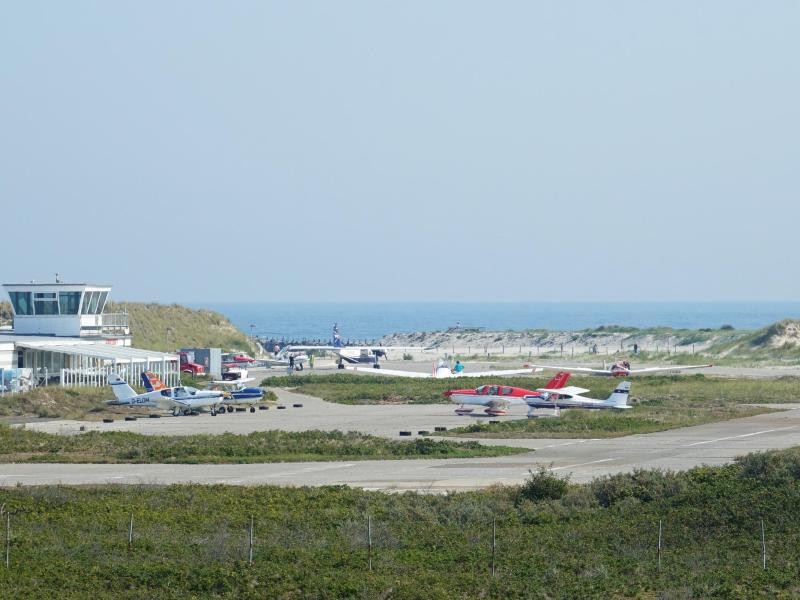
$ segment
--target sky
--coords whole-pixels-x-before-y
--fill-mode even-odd
[[[2,282],[52,281],[57,271],[65,281],[114,284],[114,299],[168,302],[359,301],[495,301],[800,300],[800,278],[796,276],[800,178],[800,2],[589,2],[350,1],[246,2],[153,1],[77,2],[9,2],[0,7],[0,166]]]

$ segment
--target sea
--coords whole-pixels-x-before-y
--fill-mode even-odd
[[[643,327],[665,326],[690,329],[713,328],[729,325],[737,329],[757,329],[786,318],[800,318],[800,301],[766,302],[736,302],[440,302],[310,303],[214,303],[191,306],[215,310],[225,315],[244,333],[272,339],[329,341],[335,323],[344,340],[375,340],[385,335],[422,331],[441,331],[455,326],[484,328],[490,330],[520,330],[527,329],[578,330],[608,325]]]

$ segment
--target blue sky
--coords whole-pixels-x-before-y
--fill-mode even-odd
[[[0,19],[0,186],[4,215],[0,241],[3,282],[51,280],[57,270],[68,280],[113,283],[115,298],[170,302],[304,300],[723,300],[800,298],[800,278],[796,277],[800,139],[799,4],[795,2],[458,2],[7,2]]]

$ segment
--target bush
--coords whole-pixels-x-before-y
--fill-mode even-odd
[[[539,465],[537,472],[529,471],[529,476],[520,488],[520,496],[525,499],[533,501],[552,500],[557,500],[562,498],[566,492],[569,485],[569,476],[561,477],[555,474],[547,467],[543,465]]]

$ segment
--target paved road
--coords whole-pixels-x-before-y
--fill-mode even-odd
[[[518,483],[524,480],[529,470],[542,463],[558,473],[571,474],[572,481],[583,482],[598,476],[641,468],[686,469],[703,464],[715,465],[731,462],[736,456],[759,450],[784,448],[800,444],[800,407],[793,405],[789,410],[718,423],[651,434],[604,440],[483,440],[491,444],[504,444],[530,448],[535,452],[500,458],[290,463],[247,465],[66,465],[30,464],[0,465],[0,485],[132,483],[201,483],[307,485],[347,484],[368,489],[441,491],[473,489],[499,483]],[[294,430],[320,428],[355,429],[392,437],[401,427],[414,430],[440,424],[447,426],[470,419],[453,415],[451,406],[440,405],[355,407],[329,404],[315,399],[282,392],[281,401],[301,400],[305,407],[228,415],[153,419],[109,424],[85,424],[89,427],[123,429],[145,433],[183,433],[224,430],[241,432],[276,428]],[[80,427],[80,422],[50,422],[27,425],[48,432]]]

